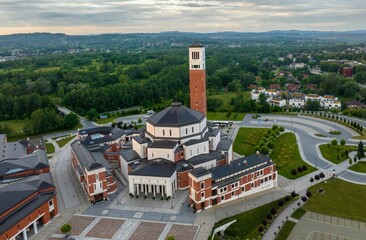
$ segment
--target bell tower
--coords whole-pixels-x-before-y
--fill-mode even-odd
[[[203,114],[207,115],[206,98],[206,77],[205,54],[205,47],[199,43],[195,41],[189,48],[189,59],[190,81],[190,108],[196,111],[202,112]]]

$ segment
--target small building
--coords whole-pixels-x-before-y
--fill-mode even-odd
[[[286,106],[286,100],[281,98],[268,98],[267,101],[268,102],[270,106],[275,106],[282,107]]]
[[[287,84],[286,86],[288,91],[291,92],[298,92],[300,89],[300,85],[298,84]]]
[[[253,155],[238,159],[233,161],[229,164],[210,169],[206,169],[202,167],[193,169],[189,173],[189,184],[190,188],[189,195],[189,201],[190,205],[194,210],[199,211],[210,208],[217,205],[271,189],[277,186],[277,176],[276,165],[268,156],[260,154]]]
[[[348,108],[363,109],[365,108],[365,104],[361,103],[361,102],[356,100],[353,100],[346,102],[346,104]]]
[[[293,98],[289,99],[288,106],[291,108],[299,108],[301,109],[305,107],[305,99],[301,97],[297,98]]]
[[[281,87],[280,84],[271,84],[270,87],[270,89],[279,90],[280,90]]]
[[[269,89],[265,91],[265,93],[267,96],[268,97],[278,97],[279,95],[279,91],[275,89]]]
[[[317,88],[317,84],[307,84],[306,87],[307,90],[312,91],[313,91],[317,90],[318,86]]]
[[[347,77],[352,77],[353,75],[353,68],[349,67],[343,67],[342,70],[342,76]]]

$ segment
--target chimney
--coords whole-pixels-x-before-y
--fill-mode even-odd
[[[245,165],[247,165],[247,160],[244,160],[243,163]]]
[[[259,155],[261,153],[258,151],[256,151],[256,155]]]

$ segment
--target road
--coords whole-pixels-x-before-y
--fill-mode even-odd
[[[274,124],[280,125],[295,133],[298,143],[301,156],[307,163],[317,168],[319,168],[329,173],[335,171],[339,178],[354,183],[366,185],[366,174],[357,173],[349,170],[342,166],[331,163],[323,158],[317,145],[329,143],[332,138],[338,139],[336,140],[346,139],[347,144],[357,144],[358,140],[351,139],[356,133],[352,130],[342,125],[325,120],[303,116],[294,116],[274,115],[270,114],[266,115],[262,115],[261,119],[268,119],[268,121],[259,121],[252,118],[252,114],[247,114],[242,122],[242,126],[249,127],[270,127]],[[329,129],[342,131],[340,135],[329,135]],[[318,133],[328,137],[318,137],[313,134]]]

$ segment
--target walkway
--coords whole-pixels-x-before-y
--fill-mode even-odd
[[[299,116],[269,115],[262,115],[262,119],[270,119],[267,121],[261,121],[253,119],[251,114],[246,114],[242,124],[247,127],[270,127],[274,124],[284,126],[285,128],[294,132],[298,142],[300,153],[304,161],[311,165],[324,171],[330,173],[334,170],[340,179],[354,183],[366,185],[366,174],[362,174],[351,171],[341,165],[337,165],[330,162],[323,158],[319,150],[318,145],[328,143],[331,139],[336,138],[338,141],[343,138],[348,142],[357,143],[358,140],[351,139],[355,133],[352,129],[346,128],[342,125],[325,120],[314,118]],[[339,135],[330,135],[327,131],[330,129],[334,129],[343,132]],[[321,138],[314,135],[315,131],[329,137]]]
[[[307,212],[299,221],[295,226],[292,231],[287,240],[305,240],[338,239],[365,239],[366,233],[366,223],[332,216],[324,215],[316,213]]]

